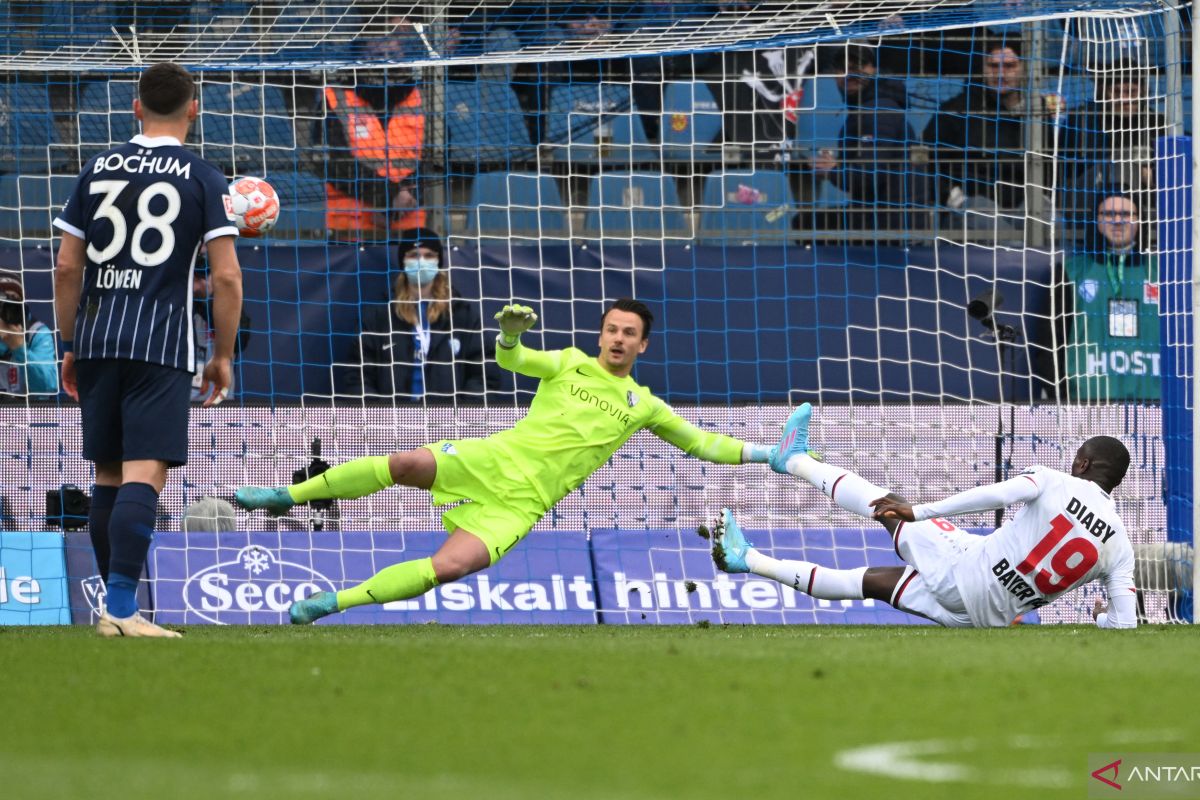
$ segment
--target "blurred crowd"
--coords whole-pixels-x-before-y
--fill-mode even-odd
[[[389,297],[362,312],[363,336],[337,367],[336,391],[351,397],[480,396],[496,386],[479,311],[449,288],[444,236],[459,234],[506,237],[639,237],[758,244],[920,244],[943,238],[1015,246],[1057,247],[1064,250],[1061,340],[1073,343],[1062,355],[1074,397],[1148,397],[1141,375],[1158,375],[1157,274],[1153,256],[1156,139],[1178,131],[1166,117],[1162,87],[1168,64],[1162,37],[1140,18],[1123,20],[1099,37],[1087,19],[875,37],[857,42],[594,59],[579,53],[619,49],[650,26],[683,31],[769,19],[787,4],[714,2],[514,3],[501,8],[445,7],[434,20],[420,17],[411,3],[383,4],[354,46],[354,64],[343,69],[288,73],[279,85],[261,82],[263,130],[230,128],[230,172],[268,171],[288,206],[317,208],[321,237],[394,247],[397,268]],[[20,395],[58,392],[54,374],[30,365],[48,360],[44,324],[0,306],[1,392]],[[129,23],[166,31],[197,14],[197,2],[108,4]],[[279,93],[291,141],[282,151],[292,162],[272,162],[270,90]],[[484,205],[538,208],[528,224],[509,212],[489,229]],[[65,108],[85,110],[83,79],[56,87]],[[584,219],[549,224],[542,210],[597,208]],[[48,4],[8,3],[11,19],[44,18]],[[237,147],[257,134],[266,160],[238,162]],[[496,174],[507,193],[528,177],[528,197],[489,195]],[[603,212],[613,205],[634,212],[626,230]],[[0,279],[14,305],[20,280]],[[533,47],[546,58],[502,58]],[[212,148],[220,135],[206,128],[199,144]],[[237,76],[230,76],[231,109],[236,116]],[[444,68],[426,66],[445,57],[461,60]],[[605,193],[615,177],[620,192]]]

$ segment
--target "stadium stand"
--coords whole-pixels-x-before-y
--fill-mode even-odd
[[[254,174],[263,175],[279,170],[294,170],[296,163],[296,133],[291,111],[287,106],[281,89],[275,85],[250,83],[240,79],[233,81],[205,82],[202,86],[200,109],[200,130],[202,148],[206,158],[220,165],[227,166],[231,174]]]
[[[529,129],[516,94],[508,84],[490,80],[464,81],[451,80],[444,83],[446,138],[449,144],[449,160],[466,168],[473,164],[478,168],[531,159],[533,155]]]
[[[14,238],[27,239],[49,239],[52,234],[51,222],[54,216],[66,201],[74,182],[74,177],[66,175],[8,174],[0,176],[0,230]]]
[[[325,215],[325,185],[322,180],[303,171],[280,170],[266,175],[279,198],[281,211],[276,226],[270,235],[273,241],[286,240],[311,240],[324,238],[326,222]]]
[[[132,108],[132,102],[136,95],[136,85],[134,81],[114,80],[110,81],[91,81],[81,84],[78,100],[78,142],[80,149],[80,161],[84,163],[91,158],[116,143],[128,141],[139,130]]]
[[[482,172],[475,177],[468,202],[467,233],[484,238],[502,238],[513,237],[526,239],[549,238],[567,238],[569,234],[568,209],[563,201],[555,178],[547,174],[512,172]]]
[[[67,164],[66,151],[60,147],[51,147],[60,144],[55,126],[48,83],[42,81],[18,81],[0,83],[0,172],[59,170]]]
[[[695,161],[700,160],[719,160],[720,153],[711,146],[721,141],[722,121],[719,105],[708,84],[698,81],[674,81],[666,84],[663,91],[663,107],[660,125],[660,140],[663,145],[663,160]]]
[[[657,239],[691,237],[679,198],[674,177],[669,175],[619,172],[606,172],[590,180],[584,232],[588,238]]]
[[[908,117],[910,126],[917,137],[921,136],[943,102],[959,94],[963,90],[964,82],[961,78],[939,76],[914,76],[907,79],[908,97]]]
[[[649,142],[640,118],[633,107],[629,86],[604,83],[583,84],[558,86],[552,89],[546,119],[545,141],[553,146],[556,158],[571,162],[584,162],[600,160],[642,160],[648,157],[644,150]],[[631,150],[631,145],[640,148]]]
[[[748,244],[779,243],[791,237],[795,206],[787,175],[778,170],[715,172],[705,180],[700,216],[700,236],[702,242],[710,244]]]

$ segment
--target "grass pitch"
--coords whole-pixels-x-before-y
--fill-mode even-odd
[[[897,798],[1084,797],[1088,752],[1185,752],[1200,749],[1200,706],[1192,680],[1200,663],[1200,635],[1191,627],[1151,627],[1123,633],[1068,626],[955,632],[928,627],[365,627],[191,628],[182,641],[100,640],[85,628],[0,628],[0,785],[10,798],[377,798]]]

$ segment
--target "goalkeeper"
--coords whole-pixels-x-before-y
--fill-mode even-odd
[[[771,448],[703,431],[676,415],[665,403],[629,377],[638,356],[646,350],[653,318],[644,303],[620,298],[602,316],[598,357],[591,357],[576,348],[543,352],[523,347],[519,337],[538,320],[531,307],[507,305],[496,316],[500,329],[496,360],[501,367],[541,380],[527,415],[512,428],[485,438],[436,442],[410,451],[353,460],[298,484],[282,488],[242,487],[235,498],[244,509],[283,514],[296,505],[322,499],[354,499],[400,484],[432,491],[435,506],[465,501],[442,514],[448,538],[432,557],[404,562],[386,568],[362,584],[337,592],[319,592],[290,606],[291,622],[304,625],[337,611],[372,603],[383,603],[416,597],[435,587],[489,567],[511,550],[556,502],[580,485],[637,431],[644,428],[691,455],[716,463],[767,462]]]

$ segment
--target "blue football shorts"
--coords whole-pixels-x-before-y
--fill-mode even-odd
[[[145,362],[121,359],[86,359],[75,363],[81,410],[83,456],[92,462],[101,463],[147,460],[165,461],[171,467],[186,464],[188,452],[188,420],[192,374],[183,370]]]

